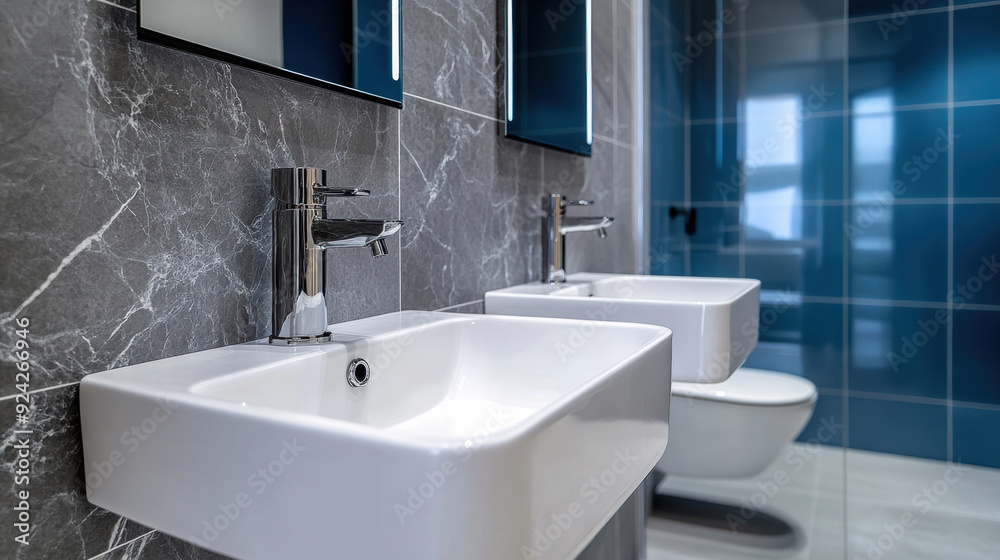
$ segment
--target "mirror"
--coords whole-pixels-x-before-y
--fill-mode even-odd
[[[582,155],[590,155],[593,141],[592,90],[592,0],[506,0],[506,136]]]
[[[397,107],[402,107],[400,0],[139,0],[138,5],[138,38],[205,56]]]

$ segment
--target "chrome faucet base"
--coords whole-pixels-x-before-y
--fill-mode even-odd
[[[332,333],[328,331],[320,335],[312,336],[285,337],[269,336],[268,341],[271,344],[275,344],[293,346],[315,344],[330,342],[332,339]]]

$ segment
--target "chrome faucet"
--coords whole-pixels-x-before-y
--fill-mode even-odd
[[[326,171],[318,168],[280,168],[271,170],[271,192],[276,200],[272,225],[273,259],[272,330],[269,339],[271,343],[297,344],[329,341],[326,299],[326,249],[369,246],[375,258],[389,254],[385,239],[399,231],[404,222],[398,220],[330,219],[326,218],[326,198],[331,197],[369,196],[370,191],[356,188],[327,187]]]
[[[607,235],[606,228],[613,224],[614,218],[605,216],[589,217],[576,217],[566,216],[566,211],[569,206],[588,206],[595,203],[587,200],[573,201],[560,194],[552,194],[543,196],[543,207],[545,214],[542,220],[542,283],[561,283],[566,281],[565,262],[565,234],[577,232],[596,231],[603,240]]]

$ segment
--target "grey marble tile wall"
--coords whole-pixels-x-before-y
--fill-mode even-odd
[[[400,111],[135,40],[134,0],[0,0],[0,348],[0,434],[0,488],[13,489],[16,467],[15,370],[10,353],[17,318],[29,317],[31,366],[31,545],[13,542],[14,511],[0,507],[0,557],[13,559],[214,558],[219,557],[90,505],[85,498],[76,383],[87,373],[260,338],[268,333],[270,306],[270,199],[266,182],[271,167],[314,164],[329,169],[332,183],[370,187],[375,196],[360,202],[331,201],[332,215],[401,218],[408,224],[390,245],[393,256],[373,261],[366,251],[336,251],[327,256],[331,318],[341,321],[409,308],[481,313],[483,291],[538,278],[540,198],[547,189],[599,199],[601,213],[614,213],[619,221],[603,243],[592,236],[570,242],[569,257],[572,269],[632,271],[635,240],[627,229],[634,213],[631,136],[632,48],[630,2],[596,0],[595,16],[595,155],[588,160],[502,138],[502,51],[497,21],[502,3],[413,0],[404,4],[404,111]]]

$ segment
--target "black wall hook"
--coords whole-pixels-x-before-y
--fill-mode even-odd
[[[679,216],[684,216],[684,231],[689,236],[694,236],[697,228],[697,209],[692,207],[693,208],[684,209],[674,206],[669,206],[669,216],[672,220]]]

